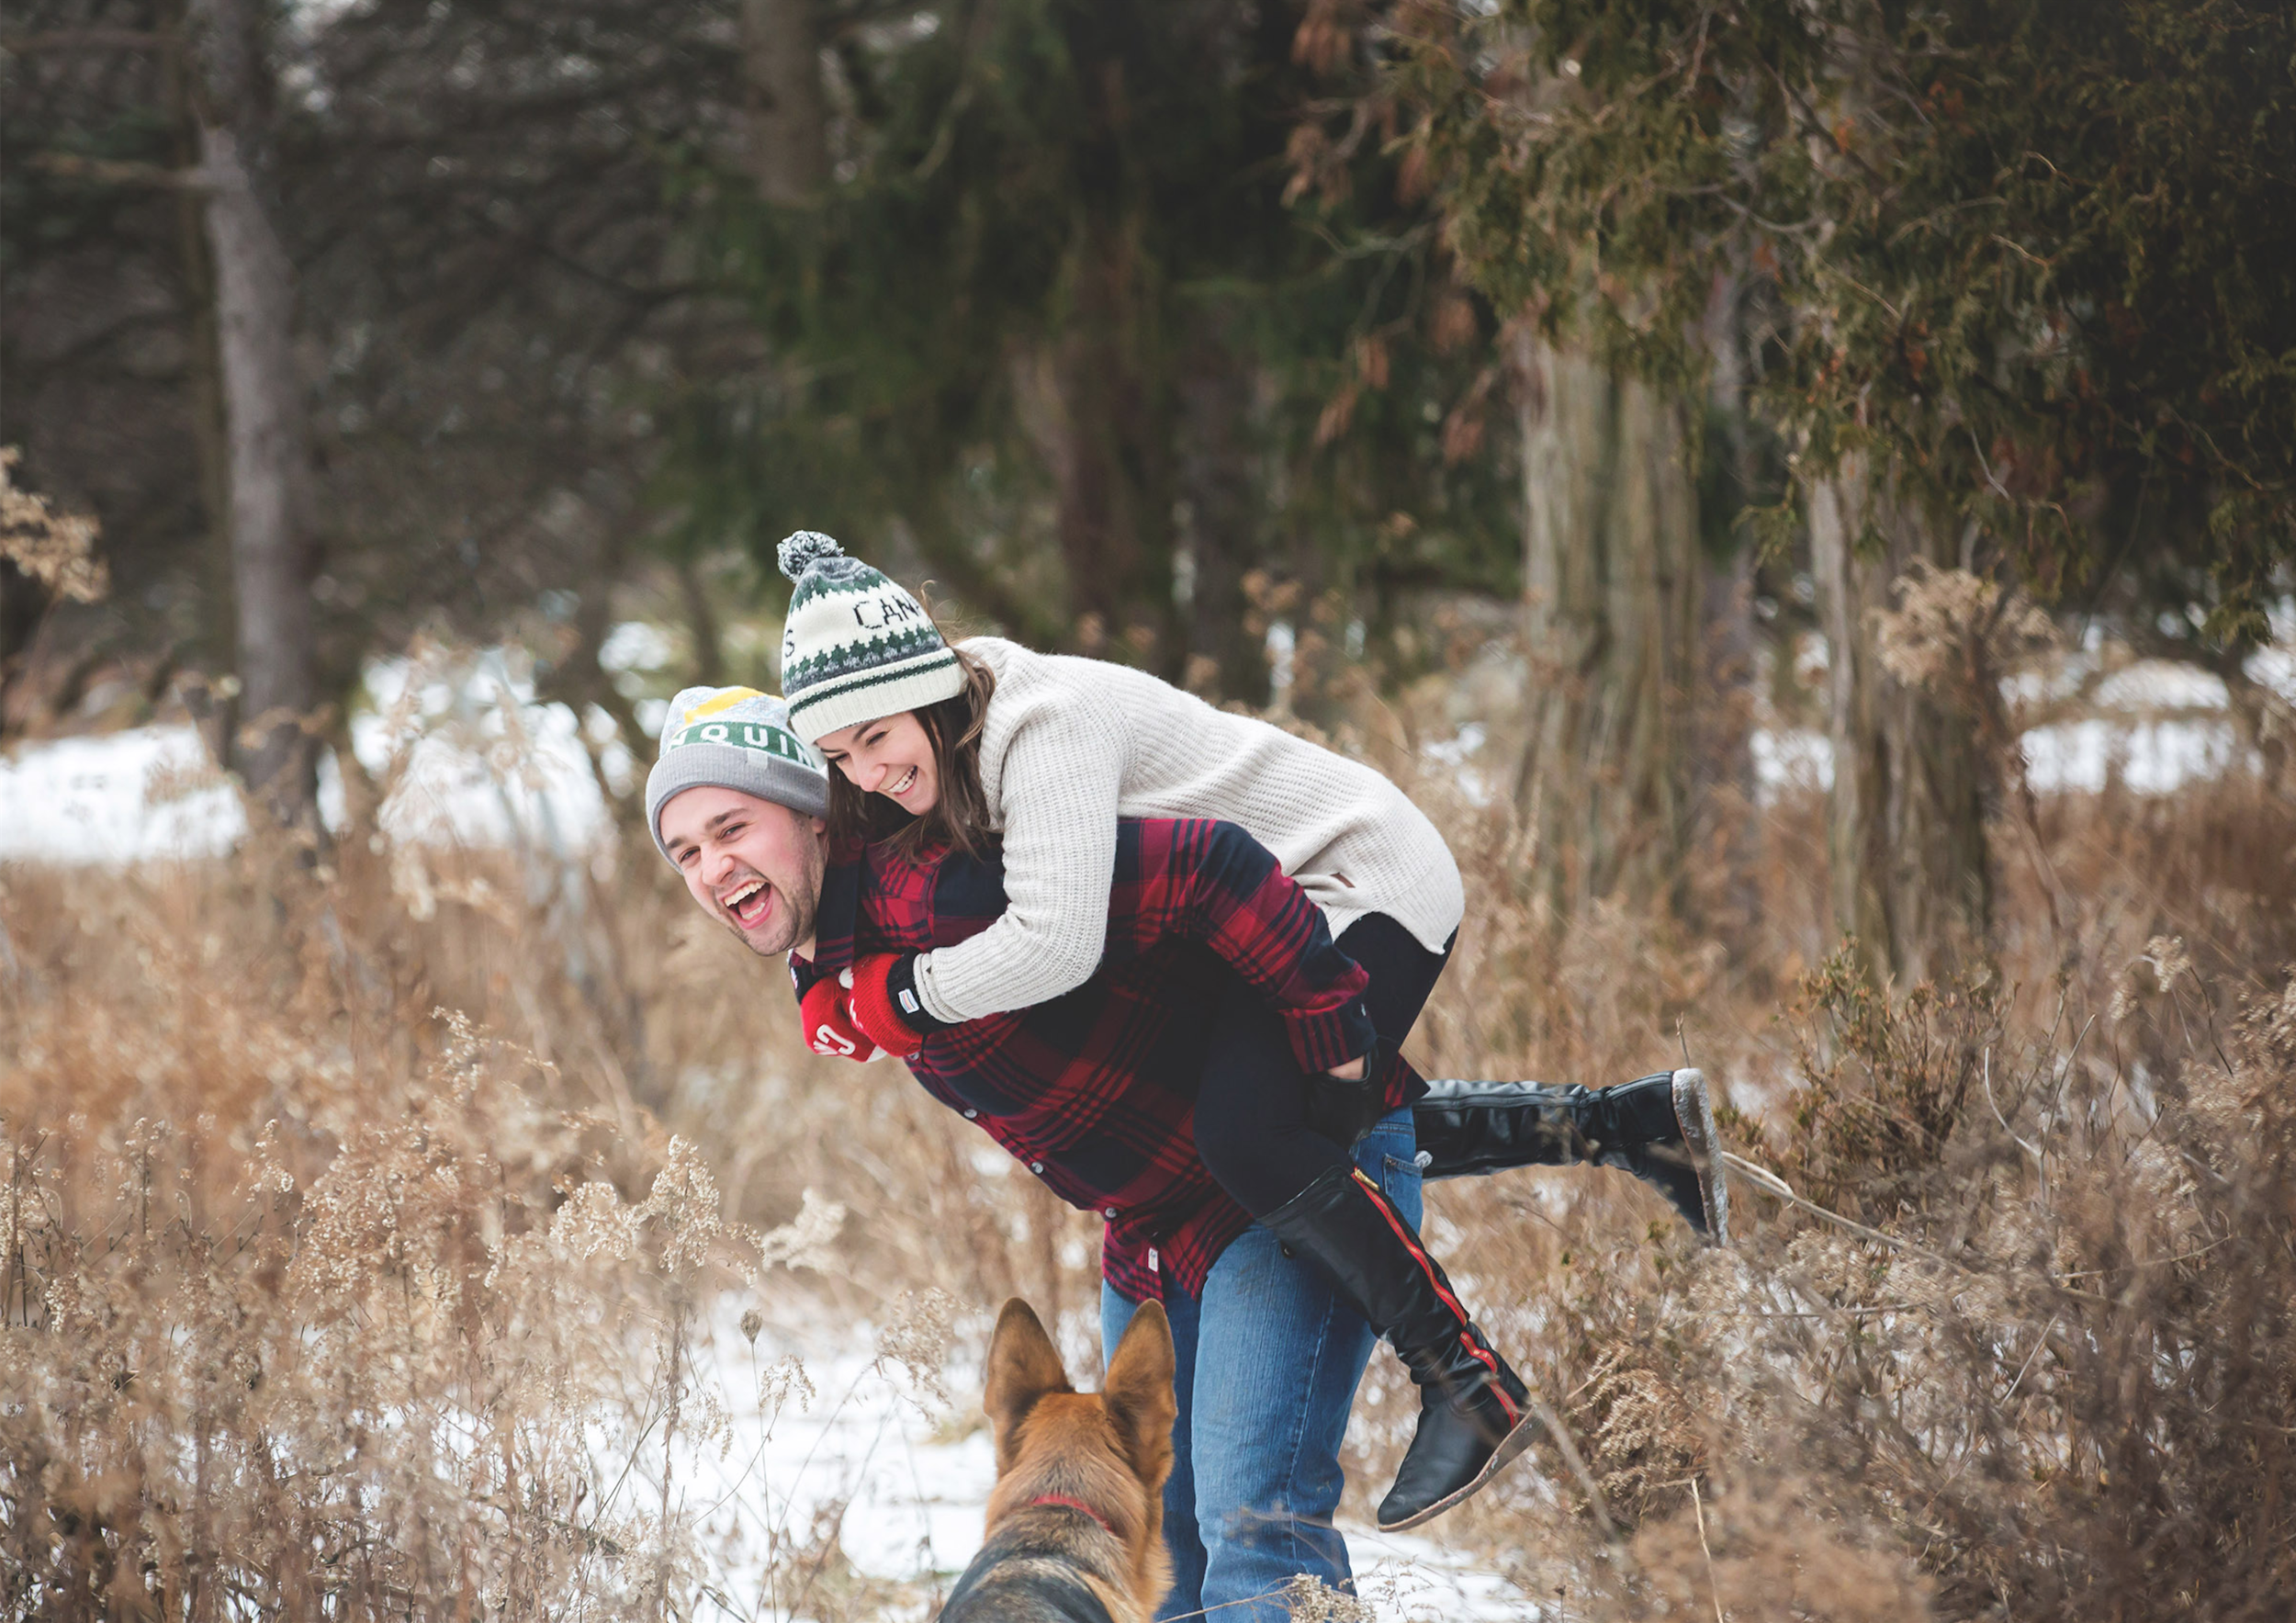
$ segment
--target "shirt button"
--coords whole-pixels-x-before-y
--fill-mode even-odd
[[[1029,1164],[1031,1174],[1041,1175],[1044,1170],[1043,1163],[1040,1161],[1033,1161]]]
[[[1118,1208],[1110,1207],[1104,1210],[1104,1218],[1109,1221],[1115,1221],[1119,1215]]]
[[[967,1109],[962,1111],[963,1117],[968,1120],[977,1119],[978,1113],[977,1110],[972,1109]]]

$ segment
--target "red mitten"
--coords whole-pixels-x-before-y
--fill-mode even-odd
[[[847,990],[832,976],[817,981],[801,998],[801,1017],[807,1043],[817,1054],[864,1061],[873,1057],[877,1047],[854,1022],[849,1010]]]
[[[922,1012],[920,1004],[915,1010],[905,1010],[899,997],[904,993],[913,1002],[917,997],[908,970],[909,957],[900,954],[877,954],[859,958],[853,967],[849,1006],[853,1023],[880,1047],[897,1057],[906,1059],[921,1049],[925,1033],[911,1022]]]

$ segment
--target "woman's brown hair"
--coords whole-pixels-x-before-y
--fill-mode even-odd
[[[912,859],[926,848],[945,847],[976,857],[995,849],[999,838],[990,823],[979,771],[980,742],[996,682],[994,671],[977,657],[951,645],[965,683],[958,694],[914,712],[931,743],[938,789],[934,806],[921,815],[911,815],[886,796],[859,789],[838,765],[829,768],[829,830],[833,842],[854,837],[870,843],[887,840],[897,852]]]

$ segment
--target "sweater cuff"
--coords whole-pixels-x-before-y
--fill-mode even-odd
[[[959,1022],[942,1019],[933,1011],[917,975],[919,954],[901,954],[886,973],[886,990],[903,1022],[922,1036],[949,1029]]]
[[[1287,1010],[1282,1013],[1295,1057],[1303,1072],[1313,1074],[1327,1072],[1371,1052],[1378,1035],[1362,998],[1356,997],[1337,1009],[1316,1011]]]
[[[964,1023],[969,1017],[951,1006],[940,994],[936,976],[933,952],[928,951],[911,956],[911,972],[915,989],[925,1012],[945,1027]]]

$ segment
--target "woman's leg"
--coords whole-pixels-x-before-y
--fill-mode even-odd
[[[1173,1571],[1173,1584],[1157,1614],[1160,1621],[1191,1617],[1200,1611],[1208,1553],[1199,1531],[1196,1460],[1192,1430],[1201,1318],[1199,1303],[1176,1286],[1167,1284],[1164,1304],[1174,1339],[1176,1414],[1173,1468],[1164,1491],[1165,1538]],[[1100,1301],[1104,1372],[1138,1306],[1104,1283]]]
[[[1525,1388],[1469,1317],[1441,1268],[1419,1241],[1415,1212],[1401,1212],[1375,1179],[1359,1175],[1345,1148],[1308,1126],[1310,1079],[1299,1072],[1279,1018],[1238,982],[1221,1001],[1195,1116],[1198,1149],[1207,1167],[1263,1224],[1236,1244],[1265,1233],[1286,1257],[1310,1261],[1367,1324],[1394,1346],[1423,1392],[1420,1427],[1378,1516],[1383,1528],[1414,1526],[1469,1496],[1528,1443]],[[1441,970],[1443,955],[1426,952],[1395,922],[1375,915],[1348,930],[1342,941],[1371,975],[1366,999],[1383,1043],[1400,1048]]]
[[[1663,1072],[1598,1089],[1577,1086],[1432,1079],[1412,1109],[1426,1180],[1488,1174],[1518,1167],[1585,1164],[1626,1169],[1655,1189],[1706,1243],[1725,1246],[1730,1240],[1727,1180],[1720,1167],[1718,1128],[1705,1075],[1693,1067]]]
[[[1300,1195],[1317,1177],[1348,1164],[1344,1147],[1310,1127],[1309,1079],[1299,1071],[1279,1019],[1249,986],[1231,978],[1215,1016],[1210,1053],[1196,1108],[1195,1131],[1199,1153],[1207,1167],[1253,1216],[1261,1218]],[[1339,946],[1370,975],[1364,1000],[1385,1053],[1393,1054],[1402,1047],[1448,957],[1428,951],[1396,920],[1376,913],[1356,922],[1339,937]]]

